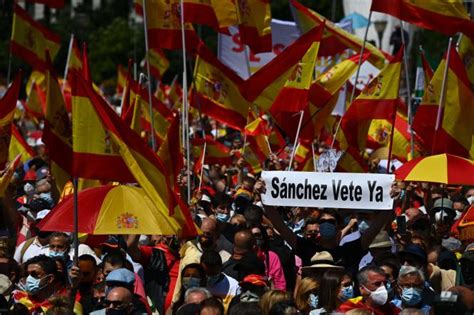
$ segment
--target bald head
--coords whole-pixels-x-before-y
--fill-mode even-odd
[[[250,230],[244,230],[237,232],[234,236],[234,253],[239,254],[244,254],[250,251],[252,251],[255,245],[255,238],[251,232]]]
[[[132,296],[131,292],[127,289],[123,287],[114,287],[108,294],[106,299],[112,303],[108,305],[108,308],[126,307],[131,305],[132,301]]]
[[[215,235],[217,231],[217,221],[211,218],[204,218],[201,224],[201,229],[204,234]]]

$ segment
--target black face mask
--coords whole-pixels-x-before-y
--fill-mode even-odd
[[[130,313],[126,310],[109,309],[107,309],[106,312],[107,315],[125,315]]]
[[[94,283],[92,282],[80,282],[78,288],[79,292],[83,292],[84,293],[92,290]]]

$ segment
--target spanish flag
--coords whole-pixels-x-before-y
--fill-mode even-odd
[[[20,163],[22,155],[18,154],[8,165],[6,170],[3,174],[0,179],[0,197],[3,197],[7,188],[11,181],[13,177],[15,171],[18,167]]]
[[[81,74],[75,71],[71,72],[72,112],[73,155],[72,176],[109,181],[130,182],[134,182],[134,178],[123,161],[117,147],[112,143],[109,132],[105,128],[95,110],[95,105],[83,83],[84,80]]]
[[[372,120],[375,119],[384,119],[393,122],[395,118],[397,106],[399,102],[399,85],[402,66],[403,51],[404,47],[401,47],[400,50],[388,65],[366,86],[358,97],[353,102],[349,107],[342,120],[341,127],[347,141],[347,145],[356,148],[361,152],[365,150],[368,131]]]
[[[303,34],[326,21],[326,29],[322,41],[319,56],[333,56],[341,53],[348,48],[360,53],[362,49],[363,43],[362,39],[338,27],[333,23],[321,15],[305,7],[295,0],[290,0],[290,5],[294,18]],[[383,68],[386,57],[384,53],[371,44],[366,42],[364,51],[370,52],[370,62],[379,68]]]
[[[166,71],[169,67],[170,63],[161,49],[149,49],[148,54],[148,58],[145,59],[145,67],[149,59],[150,62],[150,71],[152,76],[159,80],[161,80],[161,79]]]
[[[221,31],[229,26],[236,25],[238,24],[238,19],[236,2],[232,0],[208,0],[204,1],[200,0],[183,0],[184,20],[189,23],[207,25],[218,31]],[[178,0],[171,0],[179,6],[180,1]]]
[[[461,58],[465,66],[469,80],[470,80],[471,84],[474,84],[474,45],[473,40],[466,36],[462,36],[459,46],[458,51]]]
[[[122,94],[124,89],[125,89],[127,83],[127,79],[128,73],[120,63],[117,67],[117,85],[116,89],[117,93]]]
[[[239,18],[239,28],[240,38],[242,43],[249,46],[250,49],[254,54],[263,52],[272,51],[271,19],[270,0],[238,0],[237,3]]]
[[[172,188],[172,184],[169,181],[169,175],[160,158],[132,131],[131,131],[102,98],[80,77],[76,77],[77,81],[76,85],[78,90],[82,92],[84,96],[88,98],[93,105],[93,109],[100,123],[105,129],[124,162],[125,168],[118,169],[114,168],[114,172],[120,173],[126,170],[132,174],[134,179],[128,182],[136,181],[144,190],[160,211],[167,213],[175,219],[177,223],[182,229],[182,237],[189,237],[196,236],[197,232],[188,208],[179,198]]]
[[[422,140],[426,151],[433,154],[446,153],[457,155],[463,157],[469,157],[472,140],[472,136],[474,132],[472,121],[474,121],[474,101],[471,89],[471,85],[461,59],[455,48],[452,48],[450,52],[448,73],[445,85],[445,101],[442,105],[441,122],[439,130],[435,133],[435,128],[438,110],[441,94],[441,90],[446,64],[446,57],[440,63],[431,81],[414,118],[413,127]]]
[[[179,191],[178,181],[177,179],[180,173],[184,166],[184,158],[182,149],[183,147],[181,144],[179,116],[175,115],[171,120],[169,128],[167,134],[160,147],[158,151],[158,155],[167,171],[169,176],[169,181],[172,185],[173,189],[177,192]]]
[[[19,96],[21,84],[21,79],[22,75],[20,70],[15,77],[13,82],[0,100],[0,137],[2,145],[0,148],[0,169],[4,169],[3,168],[8,160],[9,152],[8,153],[11,137],[12,127],[11,127],[13,120],[16,108],[17,101]]]
[[[157,49],[182,49],[180,13],[180,6],[179,1],[173,0],[146,0],[147,26],[147,32],[150,48]],[[195,49],[199,42],[199,38],[195,32],[191,23],[185,23],[186,49],[191,50]]]
[[[249,110],[249,117],[251,121],[245,127],[244,134],[248,136],[255,136],[260,135],[269,136],[271,131],[271,129],[268,125],[267,121],[261,117],[255,117],[255,116],[251,110]]]
[[[46,108],[46,91],[42,88],[40,84],[34,82],[30,85],[30,89],[27,93],[27,98],[25,104],[25,109],[26,113],[37,120],[43,119]]]
[[[77,40],[73,36],[72,41],[72,49],[70,57],[68,61],[68,71],[75,70],[81,72],[83,71],[83,58],[80,50],[78,46]]]
[[[31,18],[26,11],[16,4],[14,4],[14,10],[12,32],[10,46],[11,52],[16,56],[21,58],[35,68],[41,70],[45,68],[46,56],[46,52],[48,49],[52,59],[54,58],[59,50],[60,46],[60,39],[59,35],[53,33]]]
[[[308,141],[299,141],[297,146],[295,150],[295,155],[294,160],[296,163],[296,168],[291,168],[297,171],[316,171],[314,167],[314,161],[315,157],[313,154],[312,143]]]
[[[322,24],[318,27],[313,29],[299,38],[282,52],[255,73],[241,85],[241,93],[247,100],[266,112],[270,109],[280,91],[285,85],[288,79],[295,70],[303,57],[313,44],[321,39],[321,34],[324,24]]]
[[[373,0],[371,10],[388,14],[423,28],[439,32],[447,35],[452,36],[459,32],[463,33],[474,40],[474,24],[464,6],[463,1],[457,0],[432,0],[428,1],[424,0]]]
[[[9,155],[8,160],[11,161],[18,155],[21,154],[22,158],[21,159],[22,162],[25,162],[31,159],[36,155],[32,147],[27,143],[15,124],[12,124],[12,135],[9,147]]]
[[[230,154],[230,148],[208,136],[204,139],[200,138],[194,138],[191,143],[192,143],[192,152],[194,157],[201,156],[204,147],[204,143],[206,143],[206,163],[209,164],[232,165],[232,157]]]
[[[246,127],[244,133],[247,136],[245,146],[243,149],[243,158],[254,173],[262,172],[263,164],[270,156],[271,152],[268,136],[271,130],[266,121],[261,117],[256,117],[252,110],[249,110],[248,120],[251,121]]]
[[[195,65],[195,75],[193,88],[191,96],[191,106],[201,111],[201,113],[209,116],[235,129],[242,131],[246,125],[246,121],[249,104],[241,94],[240,88],[243,83],[242,79],[236,75],[233,71],[223,64],[202,44],[198,47],[197,57]]]

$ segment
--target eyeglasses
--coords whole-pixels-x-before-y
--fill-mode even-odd
[[[119,308],[124,307],[124,302],[122,301],[113,301],[105,299],[103,303],[105,307],[109,307],[111,305],[115,308]]]

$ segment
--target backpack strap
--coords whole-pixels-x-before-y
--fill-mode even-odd
[[[20,254],[20,259],[21,263],[24,263],[23,258],[27,250],[33,243],[35,239],[35,237],[33,237],[25,241],[25,243],[21,250]]]

